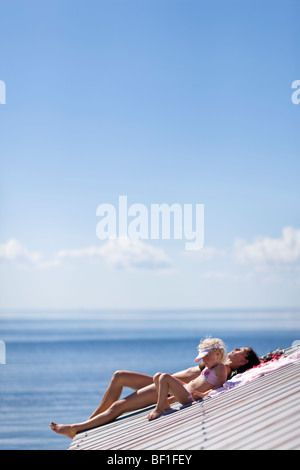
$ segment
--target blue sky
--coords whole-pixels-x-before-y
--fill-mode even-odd
[[[0,273],[3,290],[0,307],[42,308],[187,308],[300,306],[300,254],[299,139],[300,106],[291,103],[292,82],[300,78],[297,45],[299,41],[299,4],[298,0],[262,1],[110,0],[91,1],[63,0],[26,1],[4,0],[1,4],[1,55],[0,78],[6,85],[6,105],[0,105],[1,134]],[[124,245],[101,242],[96,236],[96,207],[102,203],[117,204],[119,195],[127,195],[129,203],[205,204],[205,248],[199,253],[186,253],[183,241],[151,240]]]

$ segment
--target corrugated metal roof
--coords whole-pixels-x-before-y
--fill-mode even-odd
[[[215,396],[206,398],[189,406],[183,407],[178,403],[172,405],[173,411],[153,421],[148,421],[147,416],[151,407],[121,417],[111,423],[78,434],[71,443],[70,450],[122,450],[228,450],[248,449],[253,450],[266,450],[273,449],[300,450],[300,387],[299,383],[300,371],[300,359],[264,376]],[[288,351],[293,352],[295,348]]]

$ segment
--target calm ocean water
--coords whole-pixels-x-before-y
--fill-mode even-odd
[[[239,346],[252,346],[260,356],[274,349],[289,347],[293,341],[300,339],[300,310],[246,310],[233,312],[225,310],[197,311],[172,311],[114,312],[80,311],[0,312],[0,339],[6,343],[6,365],[0,365],[0,449],[40,450],[53,449],[68,449],[70,439],[55,434],[49,427],[50,420],[63,423],[77,422],[86,419],[97,406],[114,371],[120,369],[131,370],[153,374],[158,371],[174,372],[193,366],[197,346],[200,340],[207,336],[219,337],[224,340],[228,351]],[[123,394],[131,393],[128,388]]]

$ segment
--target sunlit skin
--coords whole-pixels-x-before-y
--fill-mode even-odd
[[[155,409],[148,414],[148,419],[151,420],[158,418],[170,408],[167,399],[169,391],[174,396],[177,401],[183,405],[190,404],[195,399],[203,398],[211,389],[221,387],[226,380],[227,376],[226,366],[221,361],[221,355],[220,351],[211,351],[203,358],[203,362],[206,368],[214,371],[218,379],[218,383],[214,387],[201,376],[199,376],[188,383],[189,391],[184,387],[184,383],[177,378],[169,374],[163,374],[159,373],[154,376],[154,381],[158,394],[158,400]],[[193,397],[193,400],[190,395],[190,390]]]
[[[126,412],[130,412],[156,404],[158,397],[156,387],[153,381],[153,376],[129,371],[117,371],[113,376],[109,385],[98,407],[87,420],[81,423],[69,424],[58,424],[52,421],[50,424],[51,429],[57,433],[73,438],[78,433],[93,428],[97,427],[112,421]],[[236,348],[228,354],[228,358],[225,365],[227,372],[227,377],[229,377],[233,371],[247,363],[246,355],[250,348]],[[173,377],[180,379],[183,383],[188,383],[192,380],[196,379],[201,373],[198,365],[173,374]],[[123,387],[128,387],[136,391],[125,398],[120,399]],[[168,404],[172,403],[177,400],[173,396],[168,399]]]
[[[228,359],[225,364],[227,367],[229,373],[229,368],[232,371],[237,369],[247,364],[248,361],[246,357],[250,350],[250,348],[248,347],[244,347],[240,348],[236,348],[227,355]]]

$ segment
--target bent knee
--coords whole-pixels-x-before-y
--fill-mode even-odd
[[[170,377],[170,374],[166,373],[161,373],[159,378],[160,382],[161,380],[165,380]]]
[[[127,409],[127,404],[126,399],[120,399],[112,404],[107,411],[108,413],[114,417],[116,417],[120,415],[126,411]]]
[[[157,372],[153,377],[153,379],[154,381],[159,379],[162,374],[161,372]]]
[[[112,378],[114,381],[117,380],[118,380],[125,377],[128,372],[129,371],[122,370],[119,370],[115,371]]]

